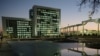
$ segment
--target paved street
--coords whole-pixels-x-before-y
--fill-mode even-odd
[[[3,38],[2,42],[0,39],[0,56],[12,56],[12,52],[10,47],[5,38],[4,40]]]

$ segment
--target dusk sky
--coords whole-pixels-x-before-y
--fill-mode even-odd
[[[79,5],[78,7],[80,0],[0,0],[0,30],[2,27],[2,23],[1,18],[2,16],[15,17],[24,18],[28,18],[29,20],[29,9],[30,9],[33,7],[31,6],[38,5],[50,7],[57,8],[61,9],[61,23],[60,27],[64,27],[68,25],[68,24],[71,25],[77,24],[82,22],[80,21],[87,20],[88,19],[89,11],[90,10],[92,9],[88,8],[88,6],[83,6],[80,12],[79,9]],[[100,10],[99,12],[94,14],[92,18],[96,19],[94,18],[100,18],[99,14],[100,16]]]

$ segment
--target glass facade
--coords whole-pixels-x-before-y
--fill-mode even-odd
[[[60,9],[47,7],[41,6],[34,6],[29,12],[29,16],[31,20],[27,20],[23,18],[8,17],[2,17],[3,30],[5,31],[3,31],[5,35],[10,35],[11,37],[18,38],[30,38],[34,36],[58,36],[60,31],[59,27],[60,21]]]
[[[31,27],[30,22],[26,21],[17,21],[17,36],[20,38],[31,38]]]
[[[35,22],[35,23],[32,23],[36,25],[33,25],[34,28],[33,29],[35,29],[35,32],[34,32],[37,36],[58,36],[59,35],[59,24],[60,24],[60,9],[49,8],[49,7],[34,6],[34,8],[33,9],[31,9],[31,11],[30,11],[31,13],[30,14],[31,16],[30,16],[33,21],[33,22]],[[34,13],[33,12],[34,12]],[[33,14],[32,14],[33,13]]]
[[[6,22],[6,25],[4,22],[5,30],[7,31],[5,31],[7,34],[8,35],[11,37],[16,38],[31,38],[31,21],[26,20],[21,18],[15,18],[11,17],[13,18],[8,17],[4,17],[2,18],[6,20],[2,20]]]
[[[37,8],[37,35],[41,36],[39,35],[43,36],[47,36],[50,35],[48,36],[52,35],[50,36],[54,35],[58,35],[59,33],[59,11],[54,10],[50,9]]]

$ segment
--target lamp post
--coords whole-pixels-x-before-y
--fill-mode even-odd
[[[80,26],[77,26],[77,36],[78,34],[78,29],[79,31],[78,27]]]
[[[98,37],[99,35],[99,22],[98,24]]]
[[[83,31],[82,35],[84,35],[84,23],[83,26]]]
[[[73,27],[73,36],[74,34],[74,25]]]

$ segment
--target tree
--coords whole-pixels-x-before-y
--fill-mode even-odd
[[[92,15],[97,11],[98,11],[98,9],[100,6],[100,0],[81,0],[79,6],[80,4],[80,9],[82,6],[83,5],[87,5],[85,4],[90,5],[88,6],[92,9],[90,13],[90,17]]]

